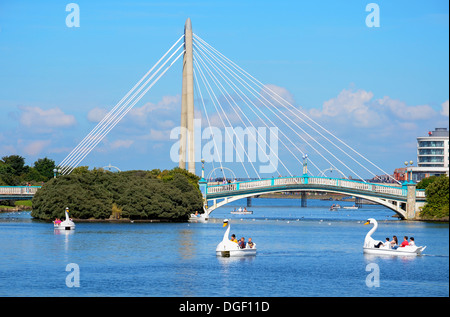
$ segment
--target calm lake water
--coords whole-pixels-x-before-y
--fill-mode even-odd
[[[300,199],[253,199],[253,215],[231,215],[229,211],[246,201],[223,207],[213,212],[209,223],[78,223],[74,233],[55,233],[52,224],[33,220],[28,212],[0,214],[0,296],[205,296],[283,296],[449,296],[449,226],[445,224],[400,221],[391,217],[393,212],[383,207],[367,205],[359,210],[328,211],[329,206],[334,202],[309,200],[307,208],[300,208]],[[362,251],[363,240],[370,227],[362,225],[369,216],[378,219],[379,227],[373,238],[414,236],[418,245],[428,245],[424,255],[417,257],[381,257],[364,255]],[[251,237],[258,245],[258,256],[250,258],[217,258],[214,249],[223,237],[222,221],[225,217],[231,219],[231,231],[238,237]],[[72,262],[79,267],[79,287],[67,287],[65,278],[73,272],[65,268]],[[379,287],[369,287],[366,282],[374,264],[379,268]]]

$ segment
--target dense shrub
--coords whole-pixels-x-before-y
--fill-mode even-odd
[[[449,178],[445,175],[436,177],[428,184],[425,191],[426,195],[426,204],[423,208],[421,214],[420,212],[420,217],[424,219],[444,219],[449,217]]]
[[[198,177],[183,170],[177,168],[170,171],[129,171],[118,173],[112,173],[107,171],[99,170],[76,172],[66,176],[61,176],[46,183],[35,195],[32,202],[33,206],[32,216],[39,219],[52,220],[57,217],[63,217],[65,207],[69,207],[71,217],[77,219],[106,219],[116,214],[117,209],[121,209],[121,217],[133,219],[161,219],[184,220],[188,218],[190,213],[201,210],[202,204],[202,197],[197,185]]]

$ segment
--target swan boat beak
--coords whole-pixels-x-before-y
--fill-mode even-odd
[[[366,225],[370,224],[370,222],[368,221],[365,223],[363,224]]]

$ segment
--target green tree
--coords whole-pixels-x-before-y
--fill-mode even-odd
[[[20,180],[19,176],[16,176],[15,173],[14,169],[8,164],[7,164],[2,161],[0,161],[0,177],[2,184],[9,186],[16,186],[20,185]]]
[[[25,160],[22,156],[16,155],[12,155],[8,156],[3,156],[2,159],[3,162],[8,165],[13,169],[13,174],[17,176],[19,176],[23,173],[27,172],[29,167],[25,165]]]
[[[112,213],[111,205],[121,209],[121,218],[138,219],[153,219],[188,220],[189,214],[202,209],[202,197],[198,188],[191,183],[192,176],[174,171],[164,171],[166,176],[171,175],[163,180],[157,170],[149,171],[127,171],[119,173],[113,173],[99,169],[90,170],[86,169],[79,169],[80,173],[73,173],[50,180],[35,195],[33,199],[33,210],[31,215],[36,218],[48,220],[63,216],[65,206],[69,207],[73,218],[85,219],[90,218],[102,219],[109,218]]]
[[[45,181],[51,179],[53,176],[53,170],[56,166],[55,161],[46,157],[42,159],[38,159],[35,163],[34,161],[34,167],[45,179]]]
[[[429,184],[426,188],[425,192],[427,197],[426,200],[426,204],[423,208],[420,216],[425,219],[447,218],[448,220],[449,214],[449,179],[445,174],[436,178],[436,180]]]
[[[440,177],[438,176],[431,176],[423,179],[418,183],[416,188],[419,189],[426,189],[428,186],[429,185],[435,181]]]

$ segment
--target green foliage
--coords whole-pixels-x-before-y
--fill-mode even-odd
[[[34,164],[34,168],[43,178],[48,179],[49,179],[53,177],[53,170],[56,166],[55,161],[46,157],[42,159],[38,159]]]
[[[441,175],[443,176],[436,177],[426,188],[425,192],[427,197],[426,200],[426,204],[423,208],[420,217],[426,219],[430,219],[449,218],[449,178],[445,175]]]
[[[6,156],[2,157],[2,161],[6,164],[9,165],[12,169],[12,174],[16,176],[19,176],[23,173],[27,172],[29,167],[25,165],[25,160],[22,156],[16,155],[9,155],[11,156]]]
[[[86,169],[81,169],[76,173],[65,176],[61,176],[46,183],[35,195],[33,199],[33,210],[31,215],[36,218],[48,220],[63,216],[65,207],[69,207],[72,218],[85,219],[93,218],[98,219],[107,219],[112,215],[117,217],[121,209],[120,217],[132,219],[158,219],[187,220],[190,214],[202,209],[202,197],[200,191],[191,182],[199,177],[177,169],[162,172],[158,170],[148,171],[128,171],[117,173],[113,173],[99,169],[90,171]]]
[[[3,156],[0,162],[0,186],[17,186],[24,185],[27,183],[31,183],[31,185],[41,185],[42,182],[46,182],[53,177],[53,170],[55,166],[55,162],[52,160],[47,158],[39,159],[35,162],[33,168],[25,164],[25,159],[18,155],[12,155],[8,156]]]
[[[419,189],[426,189],[428,186],[429,185],[435,181],[440,177],[438,176],[431,176],[423,179],[417,184],[416,188]]]

